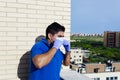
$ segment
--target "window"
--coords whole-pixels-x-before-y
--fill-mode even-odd
[[[77,50],[76,53],[79,53]]]
[[[118,80],[118,77],[116,76],[114,77],[106,77],[106,80]]]
[[[98,73],[99,68],[95,68],[94,71],[94,73]]]
[[[110,80],[113,80],[113,77],[110,77]]]
[[[109,77],[107,77],[106,80],[109,80]]]
[[[100,80],[100,78],[93,78],[93,80]]]
[[[114,80],[118,80],[118,77],[114,77]]]

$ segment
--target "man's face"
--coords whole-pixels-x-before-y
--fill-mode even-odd
[[[60,37],[64,37],[64,32],[63,31],[59,31],[59,32],[51,37],[51,40],[52,42],[55,41],[56,38]]]

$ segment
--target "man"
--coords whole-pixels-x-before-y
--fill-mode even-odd
[[[64,26],[61,25],[56,22],[55,22],[51,24],[47,27],[46,32],[46,39],[43,39],[39,42],[38,42],[32,47],[31,52],[31,58],[30,71],[30,75],[29,80],[60,80],[60,71],[62,63],[64,64],[62,65],[68,66],[70,62],[70,43],[66,40],[63,39],[65,30]],[[64,54],[60,51],[60,47],[63,45],[66,51],[66,54]]]

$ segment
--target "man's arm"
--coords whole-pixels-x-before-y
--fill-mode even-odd
[[[32,60],[34,64],[36,67],[37,68],[41,68],[49,63],[53,57],[57,50],[56,48],[51,48],[48,52],[43,54],[37,55],[35,57],[34,56]]]
[[[37,55],[35,57],[34,56],[32,60],[34,64],[36,67],[37,68],[41,68],[48,64],[51,60],[55,54],[57,50],[58,49],[59,49],[63,43],[63,41],[58,40],[57,38],[54,42],[53,47],[47,52],[43,54]]]
[[[63,65],[68,66],[70,63],[70,52],[66,52],[65,57],[63,61]]]

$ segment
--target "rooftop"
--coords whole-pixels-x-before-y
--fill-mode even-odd
[[[61,74],[61,78],[63,78],[63,80],[93,80],[88,77],[82,74],[80,74],[73,70],[69,69],[62,69],[61,72],[60,76]]]

